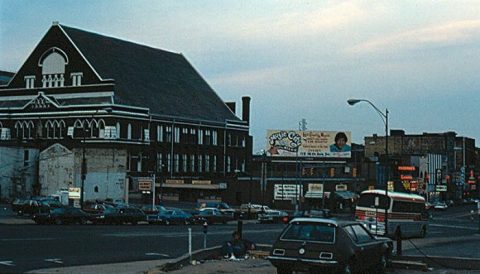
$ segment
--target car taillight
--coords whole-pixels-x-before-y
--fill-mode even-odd
[[[288,223],[289,218],[286,216],[282,218],[282,220],[285,224]]]

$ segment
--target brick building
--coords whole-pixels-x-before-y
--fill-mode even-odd
[[[389,166],[389,179],[394,182],[396,190],[419,192],[432,200],[441,199],[459,199],[467,195],[477,195],[477,181],[475,174],[478,174],[475,140],[471,138],[458,136],[455,132],[412,134],[407,134],[402,130],[391,130],[388,140],[389,164],[385,165],[385,136],[374,135],[365,137],[365,157],[378,164],[370,171],[371,176],[367,180],[377,179],[377,186],[383,188],[387,178],[385,166]],[[405,170],[405,167],[415,167],[413,171]]]
[[[85,199],[142,199],[140,183],[155,175],[157,193],[162,193],[163,198],[177,200],[218,199],[228,196],[228,187],[235,170],[245,170],[250,160],[252,139],[249,133],[250,97],[243,97],[242,118],[237,117],[232,102],[227,106],[182,54],[174,53],[54,23],[15,74],[2,71],[0,78],[0,197],[11,198],[27,195],[49,195],[61,190],[84,186]]]

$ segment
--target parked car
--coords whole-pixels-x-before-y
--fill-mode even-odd
[[[224,214],[219,210],[216,208],[204,208],[199,210],[197,215],[195,217],[195,222],[198,223],[202,222],[202,219],[205,223],[205,221],[209,224],[220,223],[225,224],[229,221],[234,220],[232,215],[228,214]]]
[[[90,215],[90,221],[95,224],[119,224],[132,223],[130,224],[135,225],[139,222],[146,220],[145,214],[140,209],[132,207],[118,208],[111,206],[106,205],[105,209],[100,213]]]
[[[20,212],[25,204],[27,203],[28,199],[24,198],[17,198],[11,203],[11,207],[12,211],[18,214],[20,214]]]
[[[218,209],[221,213],[228,215],[229,215],[233,218],[237,216],[236,211],[227,204],[228,203],[222,202],[202,202],[198,204],[197,208],[200,210],[206,208],[214,208]]]
[[[285,224],[288,224],[292,219],[300,217],[315,218],[332,218],[334,217],[331,213],[329,209],[318,209],[314,210],[299,210],[294,212],[286,217],[282,217],[284,218],[282,219]]]
[[[338,221],[333,219],[317,218],[294,218],[282,232],[272,247],[268,259],[277,269],[277,273],[286,274],[295,271],[303,271],[318,272],[327,270],[348,273],[369,270],[373,273],[386,273],[387,258],[391,255],[393,244],[392,240],[373,236],[365,227],[358,222],[348,221]]]
[[[267,207],[265,207],[264,210],[258,212],[257,220],[261,223],[280,223],[284,221],[283,219],[284,217],[288,217],[288,213],[284,211],[270,209]]]
[[[143,205],[139,208],[147,215],[152,214],[157,214],[161,211],[167,210],[166,209],[164,206],[158,205],[153,206],[152,204],[148,205]]]
[[[153,214],[147,215],[147,221],[151,224],[156,223],[168,225],[177,224],[183,224],[187,225],[196,223],[194,217],[190,214],[180,209],[173,208],[175,209],[167,209],[159,211],[158,214]]]
[[[78,208],[72,207],[55,207],[57,208],[42,207],[39,212],[34,214],[32,218],[37,224],[58,224],[56,225],[65,224],[86,224],[89,216],[87,213]]]
[[[445,202],[438,202],[434,205],[434,209],[437,210],[445,210],[449,207],[448,206]]]

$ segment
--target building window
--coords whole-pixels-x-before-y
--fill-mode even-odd
[[[132,154],[128,153],[126,161],[126,171],[130,171],[131,169],[131,165],[130,167],[131,163],[131,155]]]
[[[187,154],[183,154],[182,157],[182,170],[183,172],[187,172],[187,165],[188,163]]]
[[[132,128],[131,124],[128,124],[127,131],[127,139],[130,140],[132,139]]]
[[[119,122],[117,122],[116,125],[116,132],[117,138],[121,138],[121,126]]]
[[[211,132],[210,130],[206,130],[205,133],[205,140],[204,140],[206,145],[210,145],[211,143]]]
[[[215,155],[213,155],[213,172],[216,172],[217,170],[217,156]]]
[[[190,128],[190,134],[191,138],[190,136],[189,141],[190,144],[194,144],[196,143],[195,139],[196,133],[196,129],[192,128],[191,130]]]
[[[199,145],[203,145],[203,131],[204,130],[200,129],[198,131],[198,143]]]
[[[167,172],[170,172],[172,169],[171,155],[169,154],[167,154]]]
[[[241,146],[244,147],[246,146],[246,143],[245,136],[242,136],[242,139]]]
[[[178,173],[179,171],[179,159],[180,155],[178,154],[174,154],[174,172]]]
[[[25,167],[28,166],[29,158],[29,150],[24,150],[24,165]]]
[[[161,172],[163,172],[163,154],[161,153],[157,153],[157,172],[163,173]]]
[[[232,136],[229,132],[228,137],[228,138],[227,142],[228,146],[232,146]]]
[[[201,172],[199,173],[203,172],[203,155],[198,155],[198,172]]]
[[[28,89],[32,89],[34,88],[35,76],[25,76],[24,78],[27,90]]]
[[[216,130],[213,130],[212,133],[212,145],[217,145],[218,143],[218,134]]]
[[[11,138],[11,132],[10,128],[0,128],[0,140],[10,140]]]
[[[210,172],[211,171],[210,168],[210,157],[209,155],[205,155],[205,170],[206,172]]]
[[[144,139],[143,137],[144,141],[145,141],[149,142],[150,140],[150,134],[149,129],[144,129],[143,131]]]
[[[163,142],[163,126],[161,125],[157,125],[157,142]]]
[[[71,73],[70,78],[71,76],[72,82],[72,86],[81,86],[82,82],[83,73],[81,72],[74,72],[76,73]]]
[[[172,142],[172,128],[171,126],[167,126],[166,129],[166,141],[168,142]]]
[[[229,156],[227,156],[227,172],[231,172],[231,157]]]
[[[195,172],[195,156],[193,153],[190,158],[190,168],[191,172]]]
[[[180,141],[180,129],[179,127],[175,127],[174,130],[174,141],[175,143],[179,143]]]

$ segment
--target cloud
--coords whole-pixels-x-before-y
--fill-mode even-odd
[[[325,7],[315,8],[311,10],[300,10],[290,11],[268,17],[260,17],[238,25],[236,24],[228,30],[233,36],[243,40],[256,39],[264,39],[267,37],[271,37],[283,39],[291,39],[297,37],[315,35],[321,33],[326,33],[338,30],[367,18],[377,10],[373,9],[367,9],[357,2],[350,1]]]
[[[381,51],[397,51],[417,49],[433,46],[445,46],[470,42],[478,38],[480,31],[480,20],[465,20],[461,21],[452,21],[439,25],[426,27],[393,34],[383,37],[373,39],[357,45],[346,50],[350,54],[364,54]]]

